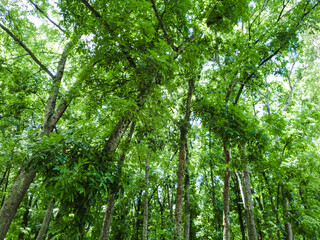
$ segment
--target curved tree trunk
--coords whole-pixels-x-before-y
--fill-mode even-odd
[[[49,228],[50,221],[53,213],[54,206],[55,204],[53,199],[49,204],[44,217],[41,227],[40,231],[38,233],[36,240],[44,240],[47,232]]]
[[[62,80],[65,65],[67,57],[67,53],[69,45],[68,43],[64,49],[58,64],[57,71],[56,75],[51,74],[51,72],[43,65],[40,62],[26,46],[16,37],[7,29],[5,30],[12,38],[22,46],[40,67],[44,70],[51,76],[52,80],[52,88],[50,91],[50,95],[48,98],[44,118],[43,130],[39,133],[39,138],[41,138],[46,134],[52,132],[56,125],[56,124],[63,114],[66,109],[68,105],[65,100],[56,108],[56,104],[59,91],[60,84]],[[23,198],[36,175],[36,170],[24,168],[20,173],[16,179],[14,184],[8,197],[1,208],[0,213],[0,240],[4,239],[8,231],[12,221]]]

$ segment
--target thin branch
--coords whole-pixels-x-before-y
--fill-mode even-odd
[[[102,20],[107,30],[110,30],[110,26],[102,17],[89,3],[85,0],[81,0],[81,1],[91,12],[94,16]]]
[[[46,66],[43,65],[40,61],[23,42],[18,39],[12,32],[3,25],[0,22],[0,27],[12,37],[19,45],[25,49],[25,50],[38,65],[53,79],[55,78],[55,77]]]
[[[255,73],[253,71],[241,85],[236,97],[235,102],[234,100],[234,105],[236,105],[244,88],[245,84],[247,84],[248,81],[254,77]],[[280,51],[280,48],[279,48],[269,56],[260,62],[260,63],[257,68],[258,69],[273,57]]]
[[[161,16],[160,16],[156,7],[155,2],[154,0],[151,0],[152,6],[157,18],[162,29],[164,33],[164,35],[168,43],[175,52],[179,51],[178,50],[178,49],[173,43],[166,30],[163,22]]]
[[[39,5],[37,5],[31,0],[28,1],[33,5],[34,5],[35,8],[40,12],[54,25],[61,31],[63,32],[66,30],[64,30],[57,24],[46,15],[46,13],[41,10],[38,6]]]

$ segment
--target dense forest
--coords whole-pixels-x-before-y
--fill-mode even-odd
[[[197,240],[208,239],[261,240],[276,239],[297,240],[320,239],[320,0],[61,0],[1,0],[0,11],[0,204],[0,239],[60,239]]]

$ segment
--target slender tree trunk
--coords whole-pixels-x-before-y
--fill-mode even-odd
[[[141,218],[140,214],[141,210],[140,212],[141,206],[141,199],[142,191],[139,192],[137,207],[136,213],[137,217],[136,226],[136,235],[134,239],[137,240],[138,240],[140,239],[139,234],[140,236],[139,232],[142,220],[141,222]]]
[[[0,182],[0,188],[6,178],[7,174],[10,170],[10,169],[11,168],[7,167],[4,173],[3,174],[3,175]]]
[[[191,111],[190,110],[191,104],[191,100],[194,87],[194,83],[195,79],[193,78],[189,80],[189,86],[186,107],[185,116],[180,127],[180,138],[179,159],[178,182],[176,198],[175,219],[175,226],[174,239],[179,240],[181,239],[182,231],[182,220],[183,204],[182,206],[183,200],[183,188],[184,184],[185,166],[185,145],[187,141],[187,135],[190,116]]]
[[[149,200],[148,197],[149,179],[149,160],[151,152],[149,155],[146,159],[145,164],[145,185],[144,202],[144,210],[143,227],[143,231],[142,240],[147,240],[148,238],[148,204]]]
[[[3,205],[5,200],[5,196],[6,196],[5,194],[7,190],[8,183],[10,174],[10,168],[8,168],[8,171],[6,177],[5,185],[3,191],[3,195],[1,201],[1,209]]]
[[[162,231],[164,228],[164,211],[165,195],[167,194],[164,194],[164,198],[162,202],[161,204],[161,202],[159,194],[159,190],[157,193],[157,197],[160,210],[161,221],[160,228]],[[165,240],[165,237],[163,231],[161,233],[161,240]]]
[[[237,203],[237,208],[239,220],[240,228],[241,232],[242,240],[246,240],[245,229],[245,228],[242,215],[242,206],[241,206],[243,202],[241,195],[241,189],[240,191],[239,187],[241,183],[239,182],[239,178],[234,178],[236,179],[235,186],[236,199]]]
[[[282,186],[282,193],[283,199],[284,211],[285,229],[285,239],[288,240],[293,240],[293,233],[290,221],[289,222],[290,216],[289,202],[288,198],[287,194],[288,194],[286,189],[285,186]]]
[[[40,231],[38,233],[36,240],[44,240],[47,232],[49,228],[50,221],[52,216],[55,203],[54,200],[51,200],[48,206],[42,223]]]
[[[190,187],[189,168],[189,158],[188,145],[187,142],[185,147],[186,149],[186,163],[185,182],[185,215],[184,234],[184,240],[189,240],[190,238],[190,198]]]
[[[170,213],[170,219],[173,224],[173,199],[174,191],[174,187],[170,188],[171,186],[168,185],[168,201]],[[171,196],[170,194],[170,190],[172,191]]]
[[[112,213],[113,215],[113,209],[115,201],[115,198],[113,194],[112,194],[110,195],[109,195],[106,212],[105,213],[104,219],[102,227],[102,229],[99,240],[107,240],[109,236],[110,231],[109,231],[111,223]]]
[[[32,196],[28,199],[26,199],[26,206],[25,211],[23,215],[23,219],[21,225],[24,229],[28,226],[29,218],[30,218],[29,215],[30,210],[32,202],[33,196],[31,195]],[[22,239],[24,239],[24,233],[25,232],[21,231],[18,237],[19,240]]]
[[[253,205],[251,192],[251,188],[249,170],[248,166],[247,164],[245,169],[242,173],[243,179],[243,193],[245,202],[244,203],[246,220],[247,230],[248,239],[251,240],[257,240],[257,235],[254,218],[253,211]]]
[[[280,183],[278,183],[277,193],[276,202],[276,209],[277,207],[276,216],[276,223],[278,228],[277,233],[278,239],[280,239],[280,229],[279,231],[280,227],[279,212],[279,203],[280,199],[279,201],[280,197]]]
[[[229,209],[229,202],[230,182],[230,171],[229,167],[226,167],[225,174],[224,182],[223,201],[223,240],[230,240],[230,228]],[[223,144],[225,159],[226,166],[227,165],[229,165],[230,158],[230,154],[229,149],[228,151],[225,141]]]

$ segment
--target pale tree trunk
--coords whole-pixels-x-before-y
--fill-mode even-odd
[[[284,211],[285,229],[285,239],[288,240],[294,240],[292,228],[290,221],[289,222],[290,216],[290,211],[289,206],[288,193],[285,187],[286,186],[282,186],[282,193],[283,199]]]
[[[185,147],[186,149],[186,163],[185,182],[185,215],[184,232],[184,240],[189,240],[190,238],[190,188],[189,169],[189,158],[188,145],[187,142]]]
[[[53,213],[54,206],[55,204],[53,199],[49,204],[44,217],[41,227],[40,231],[38,233],[36,240],[44,240],[47,232],[49,228],[50,221]]]
[[[39,66],[51,76],[52,80],[52,88],[47,102],[45,114],[44,118],[44,122],[43,131],[39,134],[39,138],[53,130],[57,123],[68,106],[64,100],[56,110],[55,109],[60,84],[63,76],[64,68],[66,62],[67,56],[67,52],[69,44],[67,44],[63,52],[59,61],[57,69],[57,73],[55,76],[43,65],[40,62],[26,46],[7,29],[2,26],[0,27],[4,29],[8,34],[23,47]],[[23,198],[36,175],[36,170],[25,167],[21,171],[16,179],[14,184],[11,190],[0,211],[0,240],[4,239],[8,231],[12,221]]]
[[[229,167],[226,167],[225,174],[224,182],[223,201],[223,240],[230,240],[230,228],[229,209],[229,203],[230,183],[230,171]],[[225,159],[226,166],[227,165],[229,165],[230,158],[230,154],[229,149],[228,151],[225,141],[223,144]]]
[[[149,201],[148,197],[149,179],[149,160],[151,153],[148,154],[150,155],[146,158],[145,165],[145,185],[144,202],[144,210],[143,227],[143,231],[142,238],[143,240],[147,240],[148,238],[148,199]]]
[[[234,186],[236,195],[237,208],[239,220],[240,228],[241,232],[242,240],[246,240],[245,229],[244,223],[242,215],[242,206],[241,206],[243,203],[243,196],[241,182],[240,177],[239,177],[237,172],[235,172],[237,177],[236,179],[235,177],[236,182],[234,183],[235,187]]]
[[[182,206],[183,200],[183,188],[184,184],[185,166],[185,145],[187,141],[187,135],[190,116],[191,111],[190,110],[191,104],[191,100],[194,87],[194,78],[193,78],[189,80],[189,85],[187,101],[186,106],[185,116],[180,127],[180,141],[179,156],[178,179],[178,183],[176,197],[175,220],[175,226],[174,239],[179,240],[181,239],[182,233],[182,220],[183,204]]]
[[[256,230],[254,217],[253,212],[253,205],[251,191],[250,178],[248,165],[247,164],[245,169],[242,173],[243,181],[243,192],[244,200],[245,216],[247,228],[247,232],[248,240],[257,240],[257,234]]]

